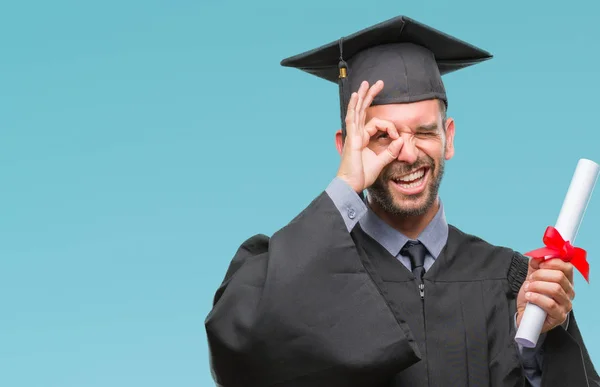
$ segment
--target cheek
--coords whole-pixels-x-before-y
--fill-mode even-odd
[[[416,146],[426,155],[436,161],[440,160],[439,159],[444,157],[445,151],[444,145],[441,141],[435,140],[417,140]]]

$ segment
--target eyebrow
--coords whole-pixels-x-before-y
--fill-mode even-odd
[[[433,123],[425,125],[421,125],[415,129],[417,130],[415,131],[424,132],[432,132],[436,131],[438,127],[437,123]]]

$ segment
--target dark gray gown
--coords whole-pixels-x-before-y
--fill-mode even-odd
[[[242,244],[233,259],[222,284],[215,294],[214,305],[205,322],[213,374],[217,385],[225,387],[292,387],[527,386],[514,339],[514,318],[516,297],[527,272],[527,259],[511,249],[491,245],[450,225],[447,245],[425,275],[425,294],[421,297],[413,274],[357,226],[349,234],[340,213],[324,191],[299,215],[270,238],[264,235],[255,235]],[[562,387],[600,386],[600,380],[587,351],[572,312],[567,330],[558,328],[548,333],[543,345],[544,357],[542,386]]]

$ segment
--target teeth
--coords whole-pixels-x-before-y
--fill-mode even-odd
[[[399,184],[404,188],[409,188],[407,189],[413,188],[419,185],[420,183],[420,181],[417,182],[409,184]]]
[[[421,178],[424,174],[425,170],[423,169],[421,169],[409,175],[403,177],[397,180],[405,182],[410,181]],[[408,186],[413,186],[414,184],[415,183],[411,184]]]

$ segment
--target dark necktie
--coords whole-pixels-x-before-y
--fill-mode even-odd
[[[401,251],[402,255],[409,257],[411,264],[413,273],[417,279],[419,283],[419,288],[421,292],[421,296],[423,297],[423,277],[425,273],[424,263],[427,250],[423,244],[417,241],[409,241],[404,246]]]

